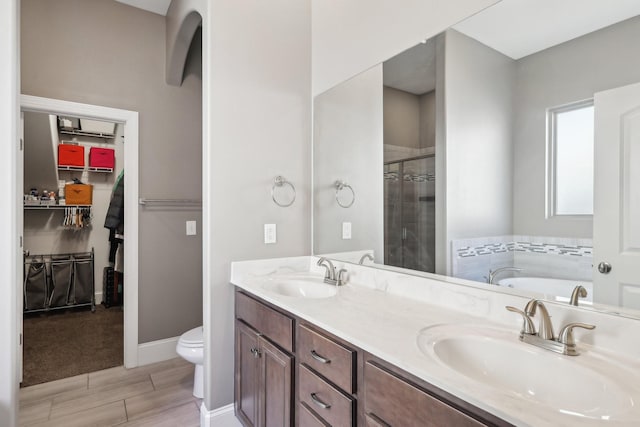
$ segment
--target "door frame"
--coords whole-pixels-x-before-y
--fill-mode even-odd
[[[124,168],[126,172],[124,177],[125,195],[124,253],[127,254],[124,260],[124,276],[127,281],[123,291],[124,295],[124,368],[132,368],[138,366],[138,232],[139,214],[138,210],[139,186],[139,139],[138,112],[114,108],[27,95],[20,95],[20,111],[37,112],[51,114],[68,115],[76,117],[114,122],[124,125]],[[23,295],[23,288],[20,280],[16,280],[19,297]],[[18,203],[16,215],[22,215],[23,206]],[[24,170],[16,170],[17,178],[20,182]],[[17,151],[16,156],[23,156],[23,151]],[[17,315],[22,317],[23,313],[20,309]],[[21,237],[24,231],[19,229]],[[21,354],[21,347],[16,350]],[[16,158],[14,164],[19,164]],[[20,253],[23,248],[19,247]]]

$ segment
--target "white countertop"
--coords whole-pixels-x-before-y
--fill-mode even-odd
[[[323,329],[384,360],[498,417],[518,426],[640,426],[640,399],[632,402],[633,409],[620,420],[593,419],[564,414],[544,405],[534,404],[527,398],[468,380],[442,363],[424,355],[417,345],[417,337],[423,328],[439,324],[484,325],[512,332],[514,342],[518,342],[521,319],[504,309],[505,304],[523,308],[528,299],[507,293],[499,293],[427,278],[351,265],[346,266],[350,273],[350,284],[338,288],[335,296],[317,299],[288,297],[267,290],[262,286],[265,278],[284,273],[315,272],[321,277],[323,271],[315,267],[315,256],[282,259],[238,262],[232,264],[231,283]],[[579,342],[585,362],[596,349],[595,344],[607,344],[618,343],[612,337],[596,339],[596,332],[604,334],[624,328],[637,342],[640,322],[577,309],[549,306],[556,330],[568,321],[590,321],[599,326],[591,337],[585,333],[585,341]],[[618,355],[622,347],[628,356],[621,359],[631,372],[640,373],[639,353],[629,354],[628,343],[620,343],[620,348],[596,348],[604,354]],[[622,384],[636,400],[640,397],[640,384]],[[581,393],[581,390],[567,389],[566,393]],[[640,345],[634,342],[632,348],[635,352]]]

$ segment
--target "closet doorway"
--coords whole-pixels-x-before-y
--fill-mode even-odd
[[[18,206],[17,224],[22,233],[20,240],[24,254],[24,278],[17,284],[23,297],[18,311],[20,330],[23,330],[23,312],[28,313],[30,331],[47,331],[55,334],[55,324],[65,328],[59,335],[61,346],[77,324],[79,334],[83,325],[93,324],[94,336],[90,332],[84,336],[100,344],[100,323],[122,322],[124,334],[105,333],[105,340],[122,340],[114,344],[122,351],[118,364],[130,368],[138,364],[138,128],[138,112],[31,96],[21,95],[21,149],[16,166],[17,189],[25,195],[24,206]],[[120,247],[126,255],[118,267],[126,281],[120,295],[123,301],[122,308],[113,310],[118,301],[118,282],[108,296],[103,293],[104,266],[110,265],[110,235],[122,240]],[[112,233],[104,227],[106,211],[118,182],[124,183],[124,226]],[[35,135],[47,135],[49,139],[37,147],[26,146]],[[112,309],[98,308],[97,316],[91,311],[104,299]],[[23,345],[18,356],[19,372],[23,372]],[[99,354],[84,367],[99,366]],[[76,374],[70,367],[60,371],[65,377]],[[65,205],[61,207],[61,192],[65,197]],[[73,184],[74,177],[81,183]]]

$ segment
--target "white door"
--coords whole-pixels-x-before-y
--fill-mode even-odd
[[[16,303],[18,318],[17,325],[18,323],[19,342],[17,360],[17,369],[18,379],[21,384],[23,377],[23,303],[24,302],[23,275],[19,273],[24,270],[24,260],[23,256],[24,246],[23,242],[24,236],[24,221],[23,219],[24,211],[22,202],[19,202],[16,211],[16,228],[19,232],[19,254],[17,258],[18,267],[17,282],[18,289],[16,294],[18,299]],[[19,152],[17,156],[16,169],[16,178],[17,194],[24,194],[24,114],[22,111],[20,115],[19,142]]]
[[[594,197],[594,267],[594,302],[614,305],[640,310],[640,83],[597,93],[594,98],[595,112],[595,174]]]

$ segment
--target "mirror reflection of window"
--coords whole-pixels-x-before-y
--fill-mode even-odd
[[[549,113],[551,148],[548,153],[552,153],[551,163],[552,179],[553,185],[551,189],[553,201],[553,210],[552,215],[593,215],[594,145],[594,108],[592,100],[552,109]]]

